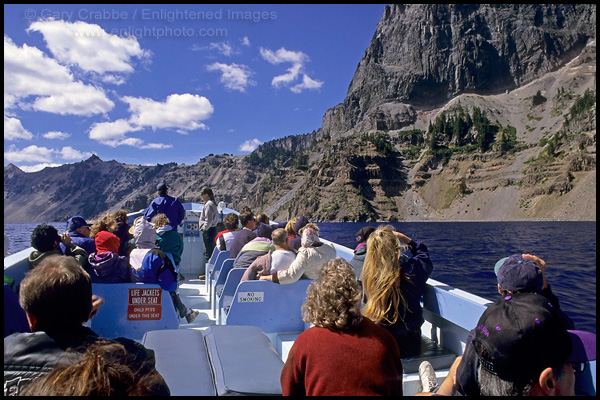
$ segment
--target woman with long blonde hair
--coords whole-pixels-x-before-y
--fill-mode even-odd
[[[420,329],[423,322],[420,300],[425,288],[425,284],[433,269],[427,248],[423,243],[411,239],[399,232],[395,232],[391,226],[381,226],[370,235],[367,244],[367,250],[362,273],[365,301],[363,315],[387,329],[396,338],[402,358],[414,356],[420,353],[421,334]]]

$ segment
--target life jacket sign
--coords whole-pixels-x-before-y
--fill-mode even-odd
[[[162,289],[156,288],[129,288],[127,315],[127,320],[133,321],[150,320],[161,320],[162,316]]]

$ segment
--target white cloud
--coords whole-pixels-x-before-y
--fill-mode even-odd
[[[210,118],[214,110],[209,100],[204,96],[185,94],[173,94],[167,97],[166,102],[158,102],[148,98],[122,97],[123,101],[129,103],[129,110],[132,114],[129,123],[134,126],[149,127],[153,129],[174,128],[187,131],[208,128],[201,121]]]
[[[126,138],[125,134],[129,132],[141,130],[143,128],[132,126],[129,122],[124,119],[120,119],[113,122],[96,123],[91,126],[89,134],[89,138],[111,147],[115,147],[122,144],[129,144],[124,142]]]
[[[264,59],[272,64],[276,65],[282,63],[287,63],[298,64],[303,65],[304,63],[309,61],[309,57],[301,51],[293,52],[295,51],[289,51],[284,48],[281,48],[274,52],[271,50],[263,48],[260,48],[260,53],[263,58]]]
[[[282,86],[289,86],[298,79],[301,73],[303,74],[302,82],[291,87],[290,90],[295,93],[300,93],[305,90],[310,90],[319,89],[324,83],[311,78],[303,72],[305,64],[310,61],[309,57],[304,53],[300,51],[291,51],[281,48],[274,52],[268,49],[260,48],[260,53],[264,60],[274,65],[285,63],[292,63],[291,67],[287,69],[288,73],[280,75],[274,77],[271,83],[273,87],[278,88]]]
[[[240,40],[242,45],[246,46],[250,46],[251,44],[251,43],[248,37],[246,36],[244,37]]]
[[[72,147],[68,146],[67,147],[63,147],[58,153],[59,153],[62,159],[67,160],[78,160],[77,161],[86,159],[92,156],[92,153],[88,152],[81,152],[72,148]]]
[[[221,71],[222,75],[220,81],[227,88],[233,90],[237,90],[241,92],[245,92],[246,88],[251,85],[257,84],[249,78],[253,74],[246,65],[239,65],[234,63],[230,65],[219,63],[214,63],[207,66],[206,68],[209,72],[214,71]]]
[[[217,43],[211,43],[210,46],[211,49],[215,49],[221,54],[228,57],[235,53],[234,52],[233,47],[228,44],[230,43],[221,42]]]
[[[239,151],[247,152],[251,152],[255,150],[258,146],[262,144],[259,140],[255,138],[255,139],[245,141],[239,148]]]
[[[76,65],[83,70],[99,73],[113,72],[128,73],[133,72],[132,58],[147,59],[150,53],[142,49],[134,36],[122,37],[106,33],[99,25],[91,24],[81,21],[71,22],[59,20],[44,20],[32,23],[28,30],[41,32],[50,51],[59,62],[70,65]]]
[[[13,163],[18,162],[46,162],[48,163],[52,161],[52,156],[55,154],[56,150],[43,147],[39,147],[34,145],[29,146],[19,150],[13,145],[11,145],[8,150],[4,152],[4,156],[5,160]]]
[[[4,117],[4,140],[14,140],[21,139],[30,140],[33,138],[33,134],[25,129],[22,125],[20,120],[15,118],[4,116]]]
[[[42,135],[44,138],[49,139],[64,140],[70,137],[71,135],[67,133],[58,131],[52,131],[46,133]]]
[[[42,169],[46,166],[56,166],[61,164],[54,164],[55,159],[58,158],[64,160],[77,160],[77,161],[89,158],[93,154],[89,152],[81,152],[69,146],[63,148],[59,150],[32,145],[19,150],[13,145],[11,145],[8,150],[4,152],[4,156],[5,160],[14,163],[24,162],[29,163],[35,162],[43,164],[43,166],[37,170]],[[24,170],[24,168],[33,168],[31,167],[22,167],[18,167]]]
[[[320,89],[323,84],[323,82],[322,81],[314,80],[309,77],[305,74],[303,74],[303,79],[302,83],[297,85],[293,86],[290,90],[295,93],[301,93],[304,89],[313,90]]]
[[[22,171],[28,173],[40,171],[47,167],[57,167],[61,165],[62,164],[52,163],[40,163],[42,164],[38,164],[31,166],[18,166]]]
[[[102,90],[75,80],[68,68],[59,64],[36,48],[25,45],[18,48],[9,37],[4,36],[4,101],[5,109],[16,107],[27,109],[32,108],[37,111],[44,111],[63,115],[70,114],[88,116],[109,112],[115,104],[108,98]],[[28,104],[31,95],[33,102]]]

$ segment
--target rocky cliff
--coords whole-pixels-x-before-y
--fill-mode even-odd
[[[382,18],[378,24],[371,42],[358,66],[343,103],[327,111],[323,119],[323,133],[334,137],[347,133],[374,129],[385,130],[400,129],[415,122],[416,115],[415,108],[439,108],[451,99],[462,93],[494,94],[520,87],[547,73],[557,69],[576,56],[596,34],[596,5],[550,4],[508,4],[504,5],[450,4],[411,4],[387,6]]]
[[[11,164],[4,169],[4,222],[33,222],[65,219],[76,214],[92,219],[105,211],[122,208],[132,212],[146,207],[154,196],[157,182],[168,181],[171,194],[185,201],[200,201],[199,190],[206,185],[213,187],[217,200],[238,209],[245,205],[281,221],[303,214],[313,221],[380,221],[557,219],[562,220],[596,220],[596,82],[595,5],[396,5],[387,7],[353,79],[344,102],[324,113],[323,126],[309,134],[289,137],[265,143],[248,156],[219,155],[206,157],[194,165],[137,166],[102,160],[94,156],[83,162],[26,174]]]

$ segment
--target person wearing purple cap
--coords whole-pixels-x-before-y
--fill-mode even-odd
[[[513,396],[517,395],[574,395],[576,377],[585,371],[588,362],[596,360],[596,335],[592,333],[567,329],[557,311],[545,297],[535,293],[516,293],[497,300],[485,310],[471,336],[474,358],[473,365],[469,368],[461,368],[469,359],[465,352],[456,371],[455,382],[450,394],[441,389],[449,387],[443,383],[437,394]]]
[[[158,197],[153,200],[146,210],[144,214],[145,219],[149,222],[151,222],[153,217],[161,213],[165,214],[169,219],[172,229],[176,231],[184,219],[186,214],[184,207],[178,199],[168,195],[168,188],[165,182],[161,182],[157,186]]]
[[[364,262],[366,255],[367,249],[366,245],[369,235],[377,229],[371,226],[367,226],[360,229],[355,235],[357,245],[354,251],[354,256],[349,262],[353,267],[356,274],[360,282],[362,279],[362,271]]]
[[[574,325],[572,321],[564,312],[560,311],[560,306],[558,298],[552,291],[545,274],[546,266],[546,262],[537,256],[529,254],[515,254],[500,260],[495,264],[494,271],[497,276],[499,293],[503,296],[514,293],[537,293],[542,295],[550,301],[553,307],[559,311],[568,329],[574,329]]]

